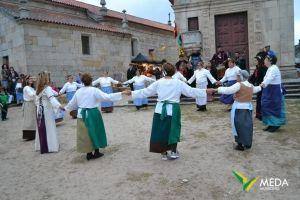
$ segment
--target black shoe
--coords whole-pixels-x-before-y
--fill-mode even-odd
[[[245,149],[242,145],[238,144],[234,149],[240,151],[244,151]]]
[[[249,146],[245,146],[245,149],[251,149],[252,146],[251,145]]]
[[[264,131],[268,131],[270,128],[270,126],[267,126],[267,127],[262,130]]]
[[[93,159],[96,159],[101,157],[105,155],[104,154],[99,152],[100,151],[95,151],[94,156],[93,154]]]
[[[92,159],[93,159],[93,155],[90,151],[90,153],[87,153],[86,158],[88,161]]]
[[[268,130],[268,132],[273,132],[277,131],[280,127],[281,126],[271,126]]]

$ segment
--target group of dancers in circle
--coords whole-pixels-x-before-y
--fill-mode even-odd
[[[93,81],[92,76],[85,72],[81,78],[82,84],[75,83],[72,76],[68,76],[68,81],[58,93],[58,95],[65,93],[68,103],[63,107],[56,97],[57,95],[49,85],[51,81],[49,73],[45,72],[38,73],[36,87],[34,87],[34,77],[28,77],[24,90],[24,111],[23,140],[35,140],[35,150],[40,151],[41,154],[60,151],[54,115],[59,111],[76,111],[77,125],[77,152],[86,154],[86,160],[96,159],[104,155],[98,150],[108,145],[105,128],[99,107],[100,103],[103,112],[113,112],[113,102],[119,101],[125,96],[131,96],[138,110],[147,105],[147,97],[157,96],[157,102],[154,111],[150,141],[150,152],[162,154],[162,160],[179,159],[179,154],[177,147],[181,134],[181,120],[180,99],[182,95],[195,98],[198,109],[206,111],[207,96],[216,93],[222,94],[220,101],[231,106],[231,121],[232,131],[236,144],[235,150],[243,151],[251,148],[252,144],[253,132],[252,102],[253,94],[262,91],[261,105],[262,109],[262,121],[267,126],[265,130],[271,132],[278,130],[280,126],[285,125],[285,106],[280,70],[276,65],[277,59],[274,54],[273,56],[267,56],[264,62],[268,69],[263,81],[260,86],[254,86],[248,82],[249,74],[246,70],[242,70],[235,65],[234,59],[228,59],[229,67],[220,81],[215,80],[207,69],[200,63],[190,80],[183,79],[172,64],[166,62],[162,68],[164,77],[158,80],[144,76],[137,70],[136,76],[123,83],[123,85],[134,83],[134,91],[126,89],[121,92],[113,93],[112,84],[122,84],[108,76],[107,72],[101,77]],[[220,87],[207,89],[207,79]],[[195,79],[198,87],[192,88],[187,83],[192,83]],[[146,82],[151,83],[148,87],[144,87]],[[221,86],[226,82],[227,86]],[[100,83],[100,88],[96,87]]]

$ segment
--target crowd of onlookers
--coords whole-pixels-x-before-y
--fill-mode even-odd
[[[8,65],[4,64],[3,63],[1,70],[1,84],[0,82],[1,93],[2,95],[5,94],[8,96],[8,101],[9,103],[13,102],[18,104],[22,104],[23,100],[23,86],[26,79],[26,75],[17,73],[13,67],[9,67]]]

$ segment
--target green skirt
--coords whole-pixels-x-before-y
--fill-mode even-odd
[[[171,150],[175,147],[176,147],[178,141],[171,144],[169,144],[169,140],[171,132],[171,130],[172,116],[166,116],[162,121],[161,118],[161,114],[155,113],[154,112],[153,120],[151,136],[150,141],[150,152],[157,153],[162,153]]]
[[[91,152],[96,149],[103,148],[107,147],[107,141],[106,134],[101,114],[97,107],[92,109],[82,109],[81,113],[83,118],[81,119],[77,119],[77,151],[81,153],[87,153]]]

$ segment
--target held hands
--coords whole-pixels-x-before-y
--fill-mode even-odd
[[[221,86],[222,84],[222,82],[221,81],[217,81],[215,84],[217,85],[215,86]]]
[[[265,86],[262,82],[259,86],[263,88],[265,88]]]
[[[132,92],[130,91],[132,90],[125,90],[121,92],[123,96],[124,95],[130,96]]]
[[[211,94],[212,95],[217,92],[217,90],[212,88],[208,88],[210,89],[206,89],[207,94]]]

